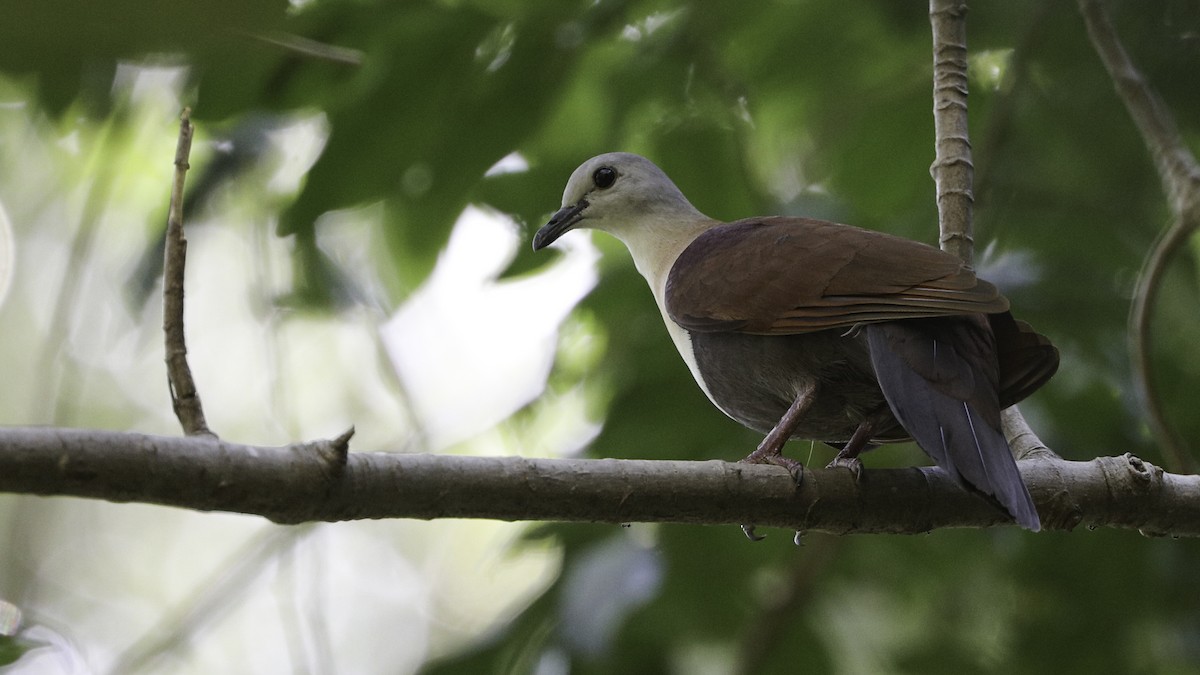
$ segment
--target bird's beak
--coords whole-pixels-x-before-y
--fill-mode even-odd
[[[586,199],[582,199],[576,204],[565,206],[555,213],[551,219],[535,234],[533,241],[533,250],[539,250],[552,243],[565,233],[570,230],[583,219],[582,212],[590,205]]]

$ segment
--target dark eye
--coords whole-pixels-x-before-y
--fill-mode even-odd
[[[601,189],[607,189],[613,185],[617,177],[617,172],[612,167],[600,167],[593,173],[593,179],[596,186]]]

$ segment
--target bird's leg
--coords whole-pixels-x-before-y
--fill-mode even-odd
[[[798,461],[781,455],[783,446],[793,433],[806,412],[812,407],[816,397],[816,385],[810,384],[803,387],[797,394],[794,400],[776,425],[753,452],[740,462],[759,464],[772,464],[786,468],[791,474],[797,485],[801,482],[803,474],[803,464]],[[765,537],[756,533],[754,524],[743,524],[741,527],[745,535],[752,541],[759,541]]]
[[[827,466],[827,468],[843,467],[849,469],[854,475],[856,480],[861,479],[863,467],[862,463],[858,456],[867,446],[870,439],[874,435],[876,423],[869,417],[859,425],[849,440]]]
[[[742,460],[743,463],[772,464],[789,469],[798,485],[802,476],[803,466],[800,462],[782,455],[782,447],[789,440],[805,414],[812,406],[816,398],[816,384],[807,384],[800,390],[784,415],[759,445],[756,450]]]

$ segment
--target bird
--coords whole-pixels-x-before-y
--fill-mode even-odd
[[[559,210],[533,236],[533,250],[542,250],[568,231],[585,228],[606,232],[623,242],[650,288],[671,339],[701,390],[728,417],[766,436],[743,461],[782,465],[800,480],[802,466],[781,452],[790,438],[819,440],[839,450],[830,465],[849,468],[861,479],[861,453],[882,444],[913,440],[952,480],[1004,510],[1020,527],[1039,531],[1041,519],[1001,429],[1001,410],[1022,400],[1048,381],[1058,368],[1059,354],[1053,343],[1010,314],[1008,300],[956,256],[926,244],[890,234],[807,217],[767,216],[724,222],[703,215],[657,165],[636,153],[612,152],[588,159],[570,175]]]

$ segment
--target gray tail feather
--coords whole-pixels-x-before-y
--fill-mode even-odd
[[[1033,531],[1040,530],[1040,519],[999,425],[999,404],[993,378],[972,364],[972,355],[961,353],[943,332],[944,322],[930,323],[925,320],[910,320],[868,325],[866,330],[873,365],[881,388],[894,415],[925,452],[956,481],[998,503],[1022,526]],[[979,345],[961,345],[967,353]]]

